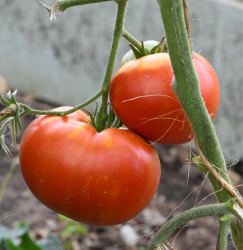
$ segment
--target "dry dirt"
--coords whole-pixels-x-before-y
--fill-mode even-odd
[[[199,188],[204,179],[204,175],[200,173],[195,165],[191,163],[190,170],[190,176],[187,187],[187,180],[189,164],[187,163],[190,156],[190,149],[186,147],[175,147],[160,145],[155,145],[160,156],[162,168],[162,175],[159,188],[157,193],[146,209],[133,219],[127,222],[137,234],[139,238],[135,247],[130,247],[124,243],[125,239],[121,237],[120,230],[122,225],[107,227],[97,227],[84,225],[88,231],[87,236],[79,235],[74,235],[70,238],[66,240],[71,242],[73,250],[100,250],[105,248],[114,250],[125,249],[144,249],[152,239],[159,226],[172,211],[170,218],[185,210],[193,207],[195,203]],[[51,232],[60,237],[60,232],[64,226],[64,222],[59,219],[56,213],[50,210],[40,203],[31,193],[23,180],[19,166],[18,165],[9,182],[0,205],[0,220],[2,225],[12,229],[14,223],[18,221],[25,221],[29,224],[32,236],[41,235],[47,232]],[[175,249],[180,250],[215,250],[217,235],[218,222],[216,217],[206,217],[189,222],[187,227],[184,228],[176,239],[175,245]],[[12,159],[8,159],[1,150],[0,154],[0,186],[13,161],[18,155],[18,146],[10,147],[13,154]],[[209,195],[201,204],[217,203],[217,201],[214,195],[210,195],[213,191],[209,183],[207,181],[203,186],[198,198],[198,202]],[[19,101],[23,102],[34,108],[41,109],[49,109],[54,106],[44,103],[27,96],[20,96]],[[23,120],[24,129],[35,118],[32,116],[25,116]],[[228,250],[235,250],[230,240],[229,239]],[[192,193],[179,208],[178,207],[190,192]],[[19,134],[17,142],[19,143],[21,139],[21,134]],[[172,245],[173,237],[168,240]],[[241,170],[241,164],[237,167]],[[236,174],[238,179],[241,176]],[[113,246],[118,244],[122,245]],[[147,237],[141,237],[148,235]]]

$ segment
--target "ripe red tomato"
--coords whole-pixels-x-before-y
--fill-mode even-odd
[[[130,131],[122,129],[110,128],[98,133],[90,123],[90,117],[80,110],[64,117],[50,116],[40,116],[31,123],[24,134],[20,147],[20,165],[23,176],[28,186],[38,200],[53,210],[77,221],[92,225],[113,225],[122,223],[132,218],[145,208],[155,194],[160,178],[160,162],[156,151],[148,142]],[[55,110],[65,110],[71,107],[62,107]]]
[[[158,53],[127,62],[115,74],[111,81],[109,93],[111,104],[116,115],[124,125],[137,134],[148,140],[165,144],[175,145],[189,142],[193,137],[192,129],[182,108],[177,98],[172,89],[171,85],[174,76],[169,56],[167,53]],[[215,117],[218,107],[220,95],[219,85],[217,77],[212,67],[201,55],[194,53],[193,57],[195,68],[199,78],[200,84],[200,88],[203,99],[210,115],[212,120]]]

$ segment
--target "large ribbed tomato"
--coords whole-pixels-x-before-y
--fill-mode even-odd
[[[145,208],[155,194],[160,178],[160,163],[156,150],[139,136],[127,130],[122,129],[110,128],[98,133],[90,123],[90,117],[80,110],[64,117],[50,116],[40,116],[31,123],[24,134],[20,147],[20,165],[23,176],[28,186],[38,200],[51,209],[75,220],[92,225],[112,225],[124,222],[132,218]],[[65,110],[71,107],[62,107],[55,110]]]
[[[127,62],[118,70],[112,79],[109,92],[111,104],[116,115],[124,125],[137,134],[148,140],[165,144],[175,145],[189,142],[193,136],[191,127],[183,110],[177,98],[172,89],[171,84],[174,77],[170,60],[168,53],[158,53]],[[215,117],[218,107],[220,95],[219,85],[217,77],[211,65],[201,55],[194,53],[193,57],[195,68],[199,78],[201,94],[212,120]]]

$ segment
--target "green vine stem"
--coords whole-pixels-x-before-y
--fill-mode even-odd
[[[219,231],[218,235],[217,246],[216,250],[227,250],[227,246],[228,232],[230,223],[233,218],[234,217],[230,214],[226,214],[220,217],[219,218]]]
[[[70,0],[58,1],[50,5],[45,4],[41,2],[38,0],[40,4],[44,6],[48,11],[50,15],[50,20],[52,21],[53,19],[56,20],[56,17],[58,13],[60,13],[59,14],[67,9],[67,8],[75,6],[88,4],[104,2],[113,1],[115,0]]]
[[[225,218],[226,217],[221,217],[227,215],[231,222],[234,218],[234,220],[243,222],[243,218],[234,207],[234,201],[231,199],[226,203],[209,205],[193,208],[180,214],[169,221],[160,229],[153,240],[150,244],[147,250],[154,250],[159,247],[163,248],[163,245],[166,239],[171,235],[173,231],[185,223],[191,220],[202,217],[209,216],[217,216],[221,218]],[[221,241],[222,235],[221,235],[219,240]],[[223,231],[223,229],[221,229],[221,234]],[[220,248],[216,250],[222,250]]]
[[[175,76],[175,80],[172,84],[172,87],[186,113],[188,119],[192,127],[196,140],[203,154],[210,163],[222,170],[221,175],[229,184],[230,182],[227,173],[225,161],[212,123],[200,93],[198,77],[194,68],[185,22],[183,8],[183,0],[166,0],[168,1],[159,0],[159,3],[163,20],[167,43],[173,69]],[[224,189],[216,194],[220,202],[227,202],[232,196]]]
[[[79,5],[83,5],[88,4],[104,2],[115,1],[113,0],[68,0],[64,1],[60,1],[56,2],[58,4],[59,8],[59,10],[63,12],[64,11],[68,8],[71,7]]]
[[[25,104],[20,103],[20,108],[23,108],[24,110],[24,111],[21,116],[28,114],[45,115],[51,115],[62,116],[70,114],[86,106],[95,100],[103,94],[104,92],[105,91],[101,90],[100,91],[83,103],[78,105],[71,109],[64,111],[46,111],[33,109],[28,106]]]
[[[113,35],[113,39],[110,54],[108,63],[105,75],[104,80],[101,87],[103,92],[102,97],[102,123],[104,127],[108,117],[107,111],[108,99],[108,92],[114,66],[116,58],[120,40],[123,33],[123,29],[125,17],[126,8],[128,0],[116,0],[116,1],[118,5],[116,17],[116,21]]]
[[[221,176],[227,183],[231,184],[227,173],[225,161],[212,123],[200,93],[198,77],[194,68],[186,26],[184,12],[183,0],[158,0],[163,21],[168,48],[175,77],[175,81],[172,83],[172,87],[180,102],[192,127],[196,141],[201,151],[205,158],[212,166],[216,166],[219,170]],[[213,187],[216,192],[216,196],[221,203],[228,201],[232,196],[216,179],[214,179]],[[232,231],[232,237],[236,246],[240,250],[242,250],[242,243],[240,239],[239,233],[243,234],[243,225],[238,223],[232,223],[231,227]]]

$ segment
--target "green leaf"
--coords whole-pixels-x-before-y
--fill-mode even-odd
[[[59,214],[58,215],[58,216],[61,220],[66,221],[71,221],[71,219],[63,215]]]
[[[88,232],[86,228],[81,224],[77,222],[73,221],[72,221],[68,223],[65,227],[61,233],[61,237],[65,239],[69,237],[74,234],[86,235]]]
[[[15,245],[14,244],[11,240],[7,239],[3,239],[1,243],[0,244],[0,250],[23,250]]]
[[[30,237],[29,233],[25,232],[27,233],[24,234],[20,237],[22,241],[20,245],[21,249],[26,250],[43,250],[43,248],[42,248],[35,243]]]

